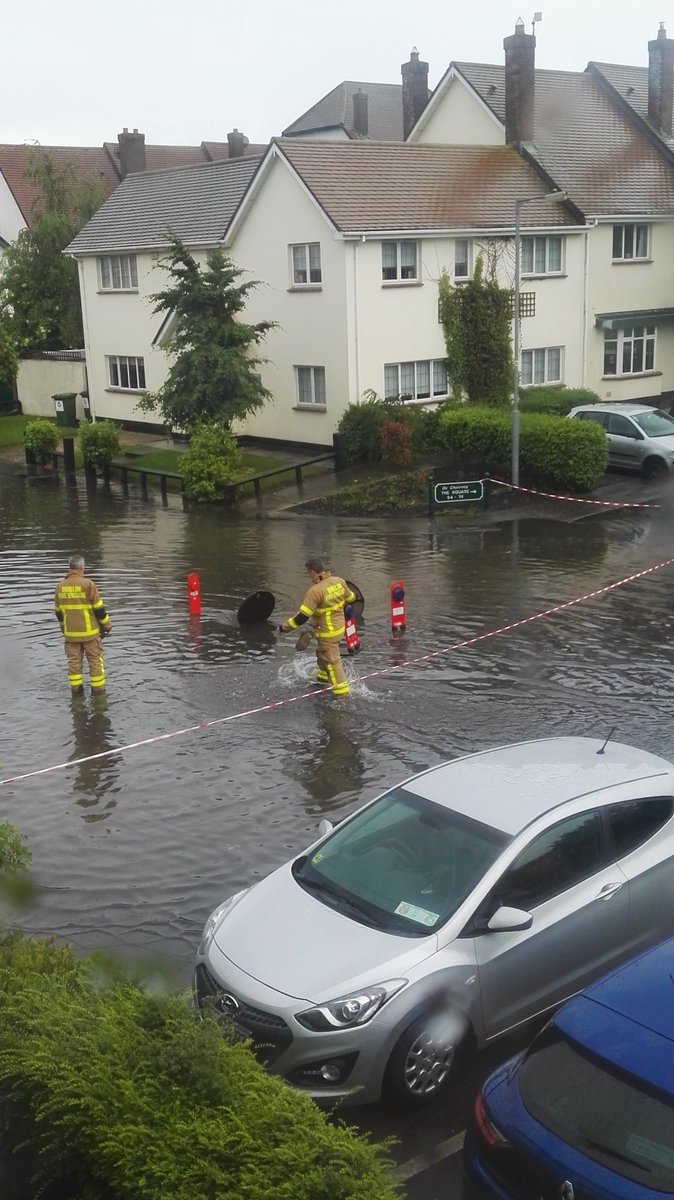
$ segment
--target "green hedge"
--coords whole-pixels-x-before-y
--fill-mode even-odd
[[[418,405],[408,406],[396,400],[387,401],[378,399],[349,405],[340,419],[338,430],[343,436],[346,457],[350,462],[367,461],[381,461],[382,455],[380,436],[382,426],[385,422],[394,421],[407,425],[411,430],[413,451],[418,454],[430,451],[437,446],[439,425],[439,407],[427,408]]]
[[[600,402],[600,398],[598,394],[588,389],[548,385],[544,386],[528,387],[519,391],[519,405],[520,411],[544,413],[555,415],[566,416],[573,407],[583,404],[592,404]]]
[[[35,1196],[43,1184],[60,1181],[71,1200],[296,1200],[393,1200],[397,1195],[386,1150],[338,1122],[329,1123],[314,1103],[263,1071],[246,1045],[228,1041],[212,1016],[200,1020],[182,997],[151,995],[114,969],[94,971],[92,963],[77,961],[69,949],[13,935],[0,942],[0,1102],[3,1118],[3,1147],[8,1150],[29,1144],[36,1160]]]
[[[520,420],[520,463],[522,475],[529,480],[581,491],[592,489],[605,469],[607,454],[606,437],[602,428],[594,422],[583,422],[533,413],[522,413]],[[460,456],[479,460],[484,470],[497,472],[511,461],[511,416],[493,408],[463,407],[444,410],[440,416],[441,437],[445,446]]]

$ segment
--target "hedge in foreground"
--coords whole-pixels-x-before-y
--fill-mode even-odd
[[[38,1154],[40,1182],[67,1180],[70,1200],[308,1200],[393,1200],[397,1195],[385,1151],[341,1124],[330,1124],[312,1102],[265,1074],[245,1045],[228,1041],[212,1017],[200,1020],[181,997],[153,997],[126,978],[96,975],[91,963],[78,962],[69,949],[13,935],[0,942],[0,1101],[9,1115],[5,1147],[25,1139]]]
[[[530,480],[582,491],[593,489],[605,469],[607,457],[606,437],[602,427],[593,422],[584,422],[540,414],[522,413],[520,419],[520,464],[522,473]],[[497,471],[511,460],[511,416],[493,409],[464,406],[445,410],[440,415],[441,438],[445,446],[457,454],[473,460],[478,459],[486,471]]]

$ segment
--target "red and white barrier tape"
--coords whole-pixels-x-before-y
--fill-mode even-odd
[[[660,505],[647,502],[622,502],[604,501],[544,492],[539,490],[514,484],[493,476],[486,476],[487,480],[500,486],[526,493],[552,499],[566,501],[581,504],[617,508],[660,508]]]
[[[674,558],[670,558],[598,589],[483,633],[420,656],[357,676],[355,682],[364,681],[428,661],[462,648],[470,647],[497,635],[513,631],[542,618],[556,614],[586,601],[608,593],[630,583],[674,564]],[[129,751],[190,733],[200,731],[272,710],[306,699],[316,697],[332,690],[327,686],[271,702],[224,717],[199,722],[193,725],[83,757],[66,761],[0,780],[0,785],[7,785],[53,772],[112,757]]]

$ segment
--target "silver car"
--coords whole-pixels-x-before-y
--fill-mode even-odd
[[[667,474],[674,469],[674,417],[649,405],[634,403],[600,404],[577,406],[568,413],[569,418],[595,421],[605,429],[607,437],[608,459],[609,466],[620,467],[641,472],[646,478],[655,478]]]
[[[213,1009],[252,1042],[271,1070],[317,1099],[370,1103],[384,1094],[411,1107],[431,1101],[447,1086],[458,1051],[478,1048],[556,1006],[621,959],[674,932],[674,766],[663,758],[622,744],[585,738],[563,737],[516,744],[460,758],[421,773],[390,790],[323,834],[309,849],[250,888],[226,899],[209,917],[198,952],[194,988],[198,1005]]]

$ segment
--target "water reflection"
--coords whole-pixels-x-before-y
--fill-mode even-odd
[[[296,781],[301,791],[308,794],[316,804],[307,806],[309,814],[322,814],[334,810],[335,789],[358,795],[365,773],[365,766],[358,721],[346,705],[340,706],[326,697],[327,702],[317,701],[317,714],[315,726],[310,733],[295,739],[284,760],[284,772]]]
[[[76,804],[83,809],[82,820],[92,823],[105,820],[116,807],[119,776],[118,756],[113,756],[82,763],[69,773]],[[71,761],[104,752],[113,748],[115,744],[112,725],[108,713],[108,699],[106,695],[90,696],[78,695],[71,697],[70,704],[73,725],[74,745]]]

